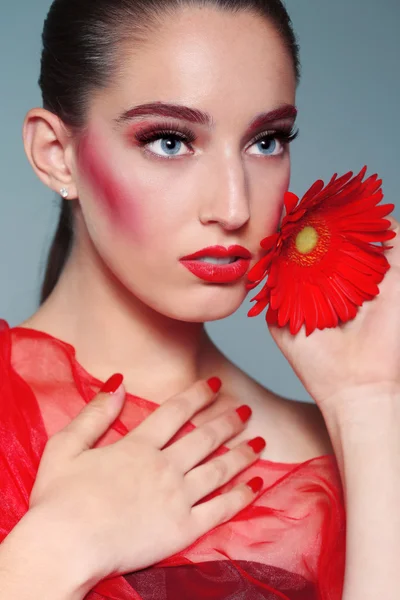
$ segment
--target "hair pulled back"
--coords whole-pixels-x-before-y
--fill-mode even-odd
[[[272,22],[280,33],[292,57],[297,81],[300,77],[299,49],[290,18],[281,0],[54,0],[45,21],[42,37],[41,71],[39,80],[44,108],[59,116],[67,126],[78,129],[84,127],[87,109],[91,95],[95,90],[104,88],[111,82],[112,76],[117,71],[118,51],[125,40],[140,43],[161,23],[164,17],[185,6],[211,6],[232,12],[250,11]],[[73,241],[73,223],[71,202],[62,198],[59,222],[49,252],[41,294],[41,302],[45,301],[57,283],[70,252]]]

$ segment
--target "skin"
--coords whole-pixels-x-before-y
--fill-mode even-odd
[[[67,186],[75,217],[75,241],[73,251],[59,282],[49,299],[23,326],[45,331],[76,346],[77,358],[84,368],[102,381],[115,371],[124,373],[126,390],[159,403],[199,379],[217,375],[223,380],[223,392],[216,403],[192,420],[198,425],[232,405],[250,404],[255,417],[245,432],[230,442],[232,447],[243,436],[263,435],[268,442],[263,457],[280,462],[298,462],[333,451],[318,407],[282,399],[256,383],[223,356],[207,336],[202,323],[226,317],[238,309],[246,297],[245,280],[229,285],[208,284],[197,279],[179,264],[179,258],[210,245],[243,245],[253,253],[252,265],[259,257],[259,240],[275,231],[282,215],[283,196],[290,183],[290,147],[273,156],[263,156],[248,136],[249,125],[260,113],[295,104],[296,82],[291,58],[274,27],[260,17],[244,12],[235,15],[210,8],[203,9],[189,8],[166,20],[141,49],[127,45],[120,49],[120,68],[107,88],[95,92],[90,103],[84,132],[70,132],[56,116],[40,108],[28,112],[24,127],[25,147],[31,164],[42,181],[56,192]],[[146,152],[132,141],[139,125],[162,123],[166,118],[143,116],[129,122],[117,122],[121,114],[139,104],[158,101],[171,102],[206,111],[213,118],[213,127],[168,118],[179,131],[184,124],[197,135],[191,152],[183,145],[181,156],[167,159]],[[285,118],[270,125],[293,125],[294,118]],[[122,418],[129,424],[129,404],[123,408]],[[146,147],[161,154],[159,141]],[[45,422],[50,407],[42,406]]]

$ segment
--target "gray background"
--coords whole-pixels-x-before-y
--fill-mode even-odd
[[[358,171],[365,163],[383,178],[386,200],[397,203],[395,215],[399,220],[400,214],[395,177],[398,169],[400,128],[398,114],[400,44],[399,40],[400,0],[287,0],[287,6],[300,40],[302,54],[303,76],[298,95],[300,137],[293,145],[293,172],[291,189],[299,194],[304,193],[316,178],[329,179],[333,172]],[[1,138],[0,151],[1,196],[0,209],[0,315],[12,325],[19,323],[35,310],[46,253],[54,228],[58,212],[55,196],[37,180],[25,157],[21,139],[21,127],[25,113],[32,107],[41,103],[37,82],[39,66],[41,28],[51,0],[20,0],[16,2],[0,0],[1,11],[0,30],[1,104],[0,121]],[[262,317],[247,319],[248,301],[233,317],[208,325],[209,331],[216,342],[229,357],[262,383],[277,392],[288,397],[309,401],[310,397],[272,341]]]

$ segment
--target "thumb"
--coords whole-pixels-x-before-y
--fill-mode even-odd
[[[387,231],[390,236],[390,238],[388,234],[388,239],[381,241],[383,247],[390,249],[394,246],[399,246],[399,239],[400,223],[395,219],[393,215],[389,215],[391,216],[386,216],[385,220],[390,222],[390,225]]]
[[[121,411],[124,403],[125,395],[125,390],[123,384],[123,376],[120,374],[115,374],[105,383],[98,393],[64,429],[60,431],[57,435],[61,434],[62,439],[63,452],[67,452],[70,455],[76,455],[92,447],[98,440],[109,428]]]

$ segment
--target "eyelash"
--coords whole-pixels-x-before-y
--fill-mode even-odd
[[[266,138],[273,139],[277,139],[285,145],[290,143],[298,137],[299,133],[299,128],[295,129],[293,128],[289,130],[284,128],[278,128],[273,130],[260,133],[252,140],[251,145]]]
[[[140,131],[136,132],[135,137],[136,141],[141,148],[152,142],[162,139],[173,137],[183,142],[189,146],[196,141],[196,136],[193,131],[183,126],[179,132],[173,125],[164,124],[144,131]],[[276,129],[265,131],[258,134],[251,141],[250,146],[264,139],[277,139],[284,145],[288,145],[298,137],[299,133],[299,129],[290,128],[276,128]],[[162,157],[148,150],[148,153],[159,158],[165,159],[178,158],[173,156],[169,156]]]

